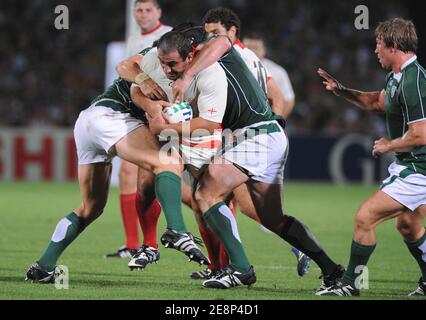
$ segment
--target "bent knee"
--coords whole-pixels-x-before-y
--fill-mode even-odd
[[[76,210],[77,215],[84,219],[86,219],[92,221],[99,217],[103,212],[104,206],[105,205],[98,204],[100,205],[94,204],[84,204],[84,203]]]
[[[373,212],[371,210],[368,206],[362,206],[358,211],[355,217],[355,228],[358,229],[370,229],[374,227],[376,221],[375,220],[373,216]]]
[[[184,164],[161,164],[161,163],[154,167],[153,171],[155,175],[157,175],[163,172],[171,172],[179,176],[181,176],[184,168],[183,165]]]

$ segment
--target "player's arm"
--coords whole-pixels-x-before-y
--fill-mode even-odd
[[[130,82],[138,84],[144,95],[149,98],[155,100],[167,100],[167,95],[156,82],[151,79],[141,68],[140,65],[144,57],[140,54],[137,54],[127,59],[120,62],[116,65],[116,70],[119,76],[123,79]]]
[[[285,100],[283,94],[275,80],[271,77],[269,77],[266,84],[267,86],[267,96],[269,101],[271,105],[272,111],[276,114],[281,116],[285,119],[287,119],[288,115],[290,114],[292,110],[292,106],[289,105]]]
[[[225,36],[217,36],[204,45],[202,49],[196,54],[193,60],[183,74],[181,78],[175,81],[172,87],[172,91],[173,101],[177,100],[182,101],[185,93],[189,86],[193,78],[200,72],[219,60],[225,53],[232,49],[232,44],[229,38]]]
[[[406,133],[401,137],[396,139],[391,140],[384,138],[375,141],[372,152],[373,156],[379,156],[388,152],[411,152],[414,148],[424,146],[426,145],[426,119],[422,121],[415,122],[408,124],[408,129]]]
[[[340,96],[344,98],[348,101],[362,109],[368,111],[384,111],[384,98],[385,94],[384,90],[375,92],[364,92],[344,87],[343,85],[322,69],[318,69],[318,74],[324,79],[323,83],[328,91],[332,91],[335,95]]]
[[[146,112],[150,117],[155,118],[159,116],[162,111],[163,107],[167,107],[171,105],[169,102],[161,100],[153,100],[145,96],[138,85],[132,84],[130,91],[131,98],[134,104],[140,109]]]
[[[197,130],[197,134],[202,135],[201,129],[208,135],[213,134],[215,130],[217,130],[222,122],[226,107],[227,101],[227,89],[228,87],[225,73],[221,67],[217,64],[213,66],[198,75],[196,81],[197,89],[199,93],[196,101],[199,113],[199,117],[192,119],[188,122],[172,124],[160,125],[150,128],[153,133],[158,134],[164,130],[173,130],[181,135],[183,132],[188,133],[188,132],[192,133]]]

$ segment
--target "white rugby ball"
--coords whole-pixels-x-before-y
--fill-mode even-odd
[[[164,108],[163,111],[169,118],[170,119],[170,123],[176,123],[188,121],[192,119],[193,115],[193,111],[191,106],[188,102],[184,101],[185,102],[176,103],[169,107]]]

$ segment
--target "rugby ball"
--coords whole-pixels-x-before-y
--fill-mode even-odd
[[[170,123],[176,123],[188,121],[192,119],[193,115],[193,111],[191,106],[188,102],[184,101],[185,102],[176,103],[169,107],[164,108],[163,111],[169,118],[170,119]]]

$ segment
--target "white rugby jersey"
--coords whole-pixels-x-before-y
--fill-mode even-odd
[[[192,103],[194,113],[194,117],[201,117],[212,122],[221,123],[224,115],[227,103],[227,93],[228,85],[226,75],[224,71],[216,61],[215,63],[198,73],[192,81],[184,97],[185,101],[196,101]],[[140,65],[142,70],[164,90],[171,102],[172,97],[172,85],[173,81],[167,78],[162,68],[158,57],[157,48],[154,48],[144,55]]]
[[[172,27],[164,25],[161,23],[151,30],[143,33],[139,32],[132,35],[128,38],[127,43],[127,55],[130,56],[134,55],[147,48],[152,46],[153,42],[157,40],[164,34],[172,30]]]
[[[262,61],[264,65],[270,73],[272,77],[276,82],[281,90],[286,101],[287,100],[292,100],[296,97],[295,96],[288,74],[284,68],[272,61],[268,59],[263,59]]]
[[[265,93],[267,93],[267,81],[271,76],[268,70],[262,62],[256,55],[253,51],[246,47],[244,45],[240,40],[236,40],[233,45],[236,50],[241,56],[243,60],[246,64]]]

